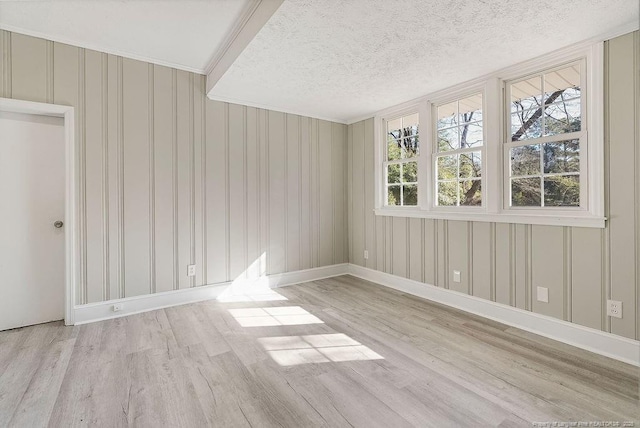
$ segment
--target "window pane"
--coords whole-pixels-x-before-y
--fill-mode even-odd
[[[580,131],[581,127],[581,109],[580,98],[566,99],[562,95],[558,101],[545,107],[545,135],[555,135],[565,133]]]
[[[419,135],[418,134],[418,125],[411,125],[404,127],[402,130],[402,135],[406,137]]]
[[[419,116],[417,112],[403,117],[391,120],[387,122],[387,160],[399,160],[399,159],[416,157],[419,152]]]
[[[549,72],[544,74],[545,99],[551,98],[555,95],[558,96],[561,94],[567,98],[572,97],[579,96],[580,88],[580,64],[574,64],[562,69]]]
[[[511,113],[518,112],[525,110],[538,108],[541,104],[542,87],[541,84],[542,81],[540,76],[536,76],[529,79],[518,82],[511,85]]]
[[[401,165],[399,164],[391,164],[393,165],[388,165],[387,170],[387,182],[390,183],[399,183],[401,182],[400,178],[401,172]]]
[[[460,131],[460,147],[463,148],[482,146],[483,142],[483,127],[482,122],[473,122],[461,126]]]
[[[512,179],[511,183],[512,201],[512,206],[541,206],[541,191],[540,178],[524,178],[520,179]]]
[[[564,141],[544,144],[544,173],[556,173],[579,172],[580,168],[579,140],[568,140]]]
[[[401,151],[401,145],[399,141],[395,139],[390,135],[387,138],[387,160],[398,160],[402,158]]]
[[[459,148],[458,137],[458,128],[448,128],[450,129],[438,130],[438,152],[454,150]]]
[[[579,180],[579,176],[575,175],[568,176],[561,176],[545,177],[544,182],[544,196],[545,206],[579,206],[579,197],[580,191]]]
[[[517,112],[511,114],[511,141],[517,141],[534,138],[539,138],[542,134],[542,110],[538,108],[539,109],[526,110]]]
[[[458,181],[446,181],[444,182],[438,182],[438,206],[457,206],[457,197]]]
[[[555,135],[570,132],[579,131],[581,126],[580,83],[580,64],[575,64],[565,68],[549,72],[544,74],[545,102],[545,135]]]
[[[459,174],[460,178],[472,178],[481,177],[481,152],[472,152],[460,154],[459,160],[460,164],[459,169]]]
[[[419,153],[418,148],[419,150],[419,138],[416,134],[416,136],[408,136],[403,138],[403,157],[408,158],[416,157]]]
[[[413,206],[417,205],[417,185],[406,185],[404,186],[403,187],[403,205],[408,206]]]
[[[529,79],[511,84],[511,122],[510,129],[512,141],[516,141],[577,131],[581,130],[581,111],[580,64],[573,64],[562,69],[551,71]]]
[[[438,120],[436,124],[438,131],[438,152],[451,154],[436,157],[437,181],[437,204],[441,206],[481,205],[481,184],[479,180],[473,180],[482,176],[482,160],[480,151],[460,153],[465,149],[473,147],[481,148],[484,139],[483,132],[483,96],[481,92],[438,107]]]
[[[463,123],[482,120],[482,94],[477,94],[464,99],[459,100],[459,107],[460,123]]]
[[[511,175],[514,176],[535,175],[540,173],[540,145],[529,145],[525,146],[514,147],[510,150],[511,166]]]
[[[414,133],[409,135],[413,135],[417,134],[418,127],[419,123],[419,115],[416,113],[403,117],[403,123],[402,125],[403,129],[413,132]]]
[[[388,205],[393,206],[401,205],[401,201],[400,196],[401,186],[396,185],[394,186],[388,186]]]
[[[467,180],[460,182],[460,205],[471,206],[480,206],[482,202],[481,185],[481,180]]]
[[[455,126],[458,124],[457,102],[453,102],[438,107],[437,111],[438,113],[437,125],[437,129],[440,129]]]
[[[398,119],[391,120],[387,122],[387,133],[389,134],[393,134],[396,139],[400,137],[400,131],[402,128],[402,118],[398,118]]]
[[[417,182],[417,162],[408,162],[404,164],[403,163],[402,168],[403,174],[402,181],[406,183]]]
[[[441,156],[437,158],[438,180],[451,180],[457,178],[457,155],[450,156]]]

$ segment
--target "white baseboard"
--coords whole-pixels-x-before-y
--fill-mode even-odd
[[[349,271],[349,264],[346,263],[332,265],[296,271],[268,276],[269,286],[272,287],[279,287],[291,285],[328,278],[347,274]]]
[[[245,289],[252,293],[272,293],[277,300],[278,293],[270,289],[348,274],[391,288],[449,306],[596,353],[640,367],[640,342],[539,314],[405,278],[351,264],[339,264],[328,266],[273,275],[252,279],[245,279],[184,289],[75,306],[74,311],[76,325],[94,322],[174,306],[213,299],[235,301],[234,297],[242,297]],[[116,304],[121,304],[123,309],[115,313],[112,307]]]
[[[271,296],[275,300],[279,294],[270,290],[275,288],[342,275],[348,274],[348,264],[344,263],[322,267],[271,275],[253,279],[245,279],[190,288],[137,296],[82,305],[75,305],[74,310],[74,324],[77,325],[130,315],[178,305],[208,300],[227,298],[231,301],[236,297],[240,298],[245,297],[266,295],[268,301]],[[113,312],[113,305],[120,304],[123,308],[117,312]]]
[[[349,264],[349,274],[391,288],[449,306],[552,339],[633,365],[640,366],[640,342],[554,318],[461,293],[359,266]]]

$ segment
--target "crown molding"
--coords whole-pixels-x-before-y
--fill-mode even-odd
[[[353,117],[344,121],[345,124],[350,125],[366,120],[374,118],[376,116],[376,112],[372,112],[364,115]]]
[[[163,60],[133,53],[123,50],[106,48],[88,43],[72,38],[54,36],[47,34],[10,25],[0,24],[0,30],[3,30],[24,35],[43,39],[51,41],[65,44],[81,48],[114,55],[126,58],[185,71],[202,75],[206,74],[205,70]]]
[[[306,113],[300,110],[296,110],[284,109],[280,107],[272,105],[264,104],[223,96],[213,95],[210,93],[207,94],[207,98],[213,101],[219,101],[233,104],[237,104],[262,109],[279,112],[317,119],[347,125],[348,123],[343,119],[319,116],[311,113]]]

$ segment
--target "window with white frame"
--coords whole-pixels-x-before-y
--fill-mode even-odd
[[[440,105],[435,108],[436,114],[435,126],[436,138],[434,170],[436,178],[436,192],[435,205],[440,206],[482,206],[482,150],[484,138],[483,127],[482,93],[477,93],[470,96]]]
[[[508,204],[512,207],[578,207],[582,205],[581,190],[585,185],[586,177],[581,174],[581,148],[586,145],[586,133],[583,127],[582,60],[558,67],[553,68],[506,83],[509,117],[507,130],[509,138],[505,145],[505,157],[509,160],[508,171]]]
[[[418,202],[418,167],[419,145],[419,116],[417,112],[386,121],[386,147],[384,164],[386,188],[386,206],[416,206]]]
[[[376,214],[479,221],[597,227],[604,227],[604,148],[603,43],[577,46],[501,70],[466,84],[459,85],[379,113],[376,117]]]

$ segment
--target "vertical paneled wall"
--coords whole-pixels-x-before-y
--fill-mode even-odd
[[[229,281],[240,277],[279,273],[347,262],[347,126],[294,115],[206,100],[204,76],[0,30],[0,96],[10,98],[75,106],[80,175],[81,285],[77,291],[77,302],[81,304]],[[187,277],[188,264],[196,264],[196,277]]]
[[[640,81],[640,37],[638,31],[606,42],[606,81],[605,85],[606,115],[606,200],[608,221],[605,229],[581,228],[384,217],[374,215],[373,133],[374,123],[372,119],[349,125],[348,132],[349,255],[351,263],[409,278],[631,338],[640,339]],[[617,319],[606,316],[606,299],[622,300],[624,319]],[[537,302],[536,286],[548,287],[549,303]],[[453,269],[462,272],[461,282],[457,283],[451,279]],[[368,250],[368,259],[364,259],[364,250]]]

